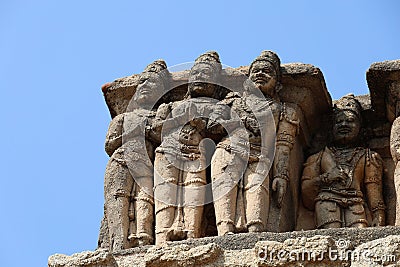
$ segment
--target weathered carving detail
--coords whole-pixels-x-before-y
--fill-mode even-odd
[[[382,159],[377,153],[365,148],[357,146],[361,127],[361,107],[357,100],[351,94],[338,100],[335,108],[333,133],[334,137],[333,146],[329,146],[308,158],[304,168],[302,179],[302,197],[304,205],[311,210],[315,210],[316,228],[362,227],[368,226],[365,198],[366,199],[373,218],[372,226],[380,226],[385,225],[385,207],[382,195]]]
[[[105,175],[105,215],[102,223],[99,246],[113,251],[139,246],[200,237],[216,234],[215,227],[219,235],[242,232],[289,231],[296,229],[379,226],[385,225],[385,200],[390,208],[395,204],[382,195],[395,187],[387,177],[392,177],[394,168],[388,163],[389,123],[382,124],[382,107],[378,115],[368,101],[361,106],[353,96],[342,97],[333,108],[321,71],[309,64],[281,64],[279,57],[273,51],[264,51],[247,67],[222,69],[218,54],[210,51],[199,56],[190,70],[169,74],[164,61],[158,60],[147,66],[142,74],[119,79],[102,87],[112,118],[106,140],[106,151],[110,156]],[[387,105],[388,121],[400,114],[400,85],[392,74],[385,83],[386,92],[380,93]],[[390,146],[396,165],[400,157],[400,123],[397,118],[392,127]],[[328,135],[319,133],[319,122],[327,123],[332,112],[334,116],[333,141],[329,144]],[[362,130],[362,117],[366,115],[371,125]],[[207,146],[208,139],[216,144],[215,152],[210,152]],[[378,138],[386,138],[386,147],[376,146]],[[400,180],[397,166],[394,181]],[[375,91],[379,83],[374,80]],[[369,72],[375,79],[378,74]],[[367,138],[361,140],[361,132]],[[308,219],[314,216],[316,223]],[[299,223],[303,218],[307,223]]]
[[[159,60],[149,65],[141,75],[137,89],[130,110],[114,117],[110,124],[107,135],[105,145],[106,152],[111,156],[106,168],[105,179],[105,222],[108,226],[108,243],[110,250],[126,249],[135,246],[152,244],[154,239],[153,232],[153,224],[154,220],[153,211],[154,204],[152,191],[153,183],[153,166],[152,162],[155,146],[158,142],[156,135],[152,133],[150,127],[156,113],[152,108],[157,99],[157,95],[164,90],[165,76],[160,74],[167,71],[165,61]]]
[[[394,113],[396,118],[392,125],[390,137],[390,148],[392,157],[394,161],[395,166],[394,177],[394,181],[396,192],[397,197],[396,206],[396,220],[395,225],[400,225],[400,162],[399,164],[400,156],[400,81],[393,81],[389,86],[389,95],[388,100],[389,104],[388,107],[392,107]]]
[[[298,132],[299,120],[294,110],[280,102],[277,91],[280,86],[280,61],[277,55],[270,51],[265,51],[250,64],[249,74],[250,81],[246,80],[244,86],[245,91],[242,97],[238,94],[230,93],[221,103],[230,107],[232,114],[236,114],[237,118],[231,118],[231,127],[229,135],[219,143],[213,157],[211,171],[213,186],[214,204],[216,215],[218,234],[223,235],[229,233],[246,231],[253,232],[266,231],[270,201],[270,176],[272,180],[272,189],[277,192],[278,204],[281,204],[286,191],[289,178],[289,154],[294,142],[294,138]],[[276,144],[275,159],[273,155]]]
[[[214,52],[208,52],[198,57],[190,72],[188,90],[184,100],[161,105],[158,110],[153,128],[163,132],[163,139],[161,145],[156,149],[155,164],[155,183],[154,187],[156,222],[156,244],[161,244],[167,241],[201,237],[201,227],[205,195],[206,173],[205,149],[201,139],[208,138],[207,124],[209,116],[212,112],[216,102],[215,96],[219,88],[218,84],[221,68],[218,54]]]

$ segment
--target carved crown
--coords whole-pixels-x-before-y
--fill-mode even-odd
[[[351,111],[355,114],[356,114],[359,119],[361,120],[362,118],[361,114],[362,110],[361,104],[359,102],[352,93],[344,96],[337,101],[334,106],[334,112],[335,114],[341,111],[346,110]]]
[[[261,53],[251,64],[249,68],[249,72],[250,72],[254,63],[259,62],[268,62],[273,65],[274,68],[279,77],[280,75],[280,63],[281,65],[280,59],[276,53],[272,51],[268,50],[265,50],[261,52]]]
[[[202,54],[198,57],[196,58],[195,63],[206,63],[218,68],[218,69],[222,69],[221,63],[220,61],[219,54],[215,51],[209,51]]]
[[[165,61],[161,59],[159,59],[154,61],[148,65],[146,67],[143,72],[153,72],[157,73],[167,69],[167,65]]]

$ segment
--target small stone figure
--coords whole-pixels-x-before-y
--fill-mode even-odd
[[[278,207],[282,204],[290,179],[289,170],[290,161],[289,156],[299,129],[299,121],[296,111],[285,103],[280,102],[278,95],[281,74],[279,57],[273,51],[263,51],[251,64],[249,71],[249,79],[244,83],[245,91],[242,97],[236,93],[231,93],[221,102],[231,108],[230,120],[223,123],[226,119],[222,116],[215,120],[225,127],[229,135],[219,143],[213,156],[211,166],[211,172],[213,187],[214,205],[216,216],[218,235],[239,232],[259,232],[266,231],[270,201],[270,179],[272,179],[272,190],[276,192]]]
[[[155,183],[154,188],[156,223],[156,244],[161,244],[167,241],[180,240],[201,237],[201,227],[205,196],[206,174],[206,165],[205,150],[202,139],[207,137],[207,119],[218,99],[214,99],[218,93],[219,86],[217,84],[222,69],[219,59],[219,55],[215,52],[208,52],[198,57],[190,72],[188,91],[183,100],[161,105],[158,109],[153,128],[162,134],[162,144],[156,149],[155,164]]]
[[[150,129],[150,125],[156,114],[153,109],[155,104],[165,89],[168,74],[165,61],[157,60],[146,67],[145,71],[140,76],[139,84],[134,95],[132,105],[127,112],[116,116],[111,122],[108,131],[105,145],[106,151],[111,157],[107,165],[105,175],[105,216],[109,234],[110,251],[130,248],[136,246],[152,244],[154,240],[153,228],[154,218],[153,211],[154,207],[153,194],[153,168],[154,150],[159,138]]]
[[[304,207],[315,211],[316,228],[363,227],[368,227],[367,203],[372,215],[372,221],[371,226],[385,226],[385,207],[382,194],[382,160],[379,154],[369,149],[358,146],[362,121],[360,104],[353,95],[347,95],[339,100],[336,104],[334,110],[333,145],[327,147],[318,153],[313,155],[308,158],[303,171],[302,182],[302,196]]]

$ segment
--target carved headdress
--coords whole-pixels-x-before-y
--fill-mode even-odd
[[[161,59],[158,59],[146,66],[146,69],[145,67],[144,72],[159,72],[165,69],[167,69],[167,66],[165,61]]]
[[[209,51],[204,53],[197,57],[191,70],[191,74],[189,75],[192,75],[192,71],[196,65],[197,64],[205,64],[209,65],[213,69],[212,74],[211,80],[207,79],[202,82],[205,82],[207,87],[214,87],[213,91],[213,98],[220,99],[221,97],[222,91],[220,85],[219,87],[220,82],[219,80],[221,75],[222,67],[218,53],[214,51]],[[192,83],[189,77],[189,84],[190,84],[187,92],[184,98],[188,98],[192,97],[192,92],[191,87]]]
[[[198,63],[203,63],[211,65],[214,68],[219,71],[223,69],[222,68],[219,56],[217,52],[215,51],[209,51],[202,54],[195,60],[195,64]]]
[[[167,68],[167,65],[165,61],[161,59],[159,59],[154,61],[148,65],[146,67],[142,73],[141,75],[150,74],[154,73],[159,75],[163,82],[165,86],[169,81],[169,78],[170,74]]]
[[[353,94],[348,94],[337,100],[334,106],[334,112],[335,114],[341,111],[346,110],[353,112],[359,119],[361,123],[362,120],[362,114],[361,116],[362,109],[361,105],[358,100],[357,100]]]
[[[265,50],[261,52],[261,53],[251,64],[249,68],[249,72],[250,72],[254,63],[259,62],[268,62],[273,66],[279,79],[281,75],[280,64],[281,64],[280,60],[278,56],[275,52],[267,50]]]

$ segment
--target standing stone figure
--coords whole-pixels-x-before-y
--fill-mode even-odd
[[[139,84],[134,95],[132,105],[127,112],[116,116],[110,123],[105,143],[106,151],[111,157],[106,168],[105,177],[105,216],[109,231],[109,242],[110,250],[119,250],[141,245],[152,244],[154,240],[153,227],[154,218],[153,214],[154,204],[152,191],[153,185],[153,168],[154,146],[159,140],[149,128],[155,116],[154,105],[164,90],[167,77],[166,62],[159,60],[150,64],[140,76]]]
[[[302,182],[302,197],[304,206],[311,210],[315,210],[315,222],[317,228],[362,227],[368,227],[367,203],[372,215],[372,226],[383,226],[385,222],[385,207],[382,194],[382,159],[378,154],[367,148],[359,147],[359,137],[361,126],[361,106],[353,95],[347,95],[338,101],[334,110],[333,145],[327,147],[318,153],[313,155],[308,158],[303,171]]]
[[[156,149],[155,164],[155,183],[154,188],[156,223],[156,244],[161,244],[167,241],[201,237],[201,228],[204,202],[205,198],[206,172],[206,167],[205,149],[201,140],[207,136],[207,119],[217,101],[215,98],[218,93],[219,86],[217,84],[221,70],[219,55],[215,52],[208,52],[199,56],[191,69],[187,94],[183,100],[161,105],[158,110],[156,119],[153,128],[162,131],[162,144]]]
[[[212,159],[211,172],[213,187],[214,205],[216,216],[218,235],[243,231],[254,232],[266,231],[270,201],[270,179],[272,179],[272,189],[277,192],[277,202],[280,207],[287,189],[290,177],[289,172],[290,161],[289,156],[299,129],[299,120],[295,110],[284,103],[280,102],[277,92],[280,87],[280,59],[273,51],[263,51],[251,64],[249,70],[249,80],[244,83],[245,91],[242,97],[236,93],[230,93],[222,102],[231,108],[231,123],[221,123],[224,119],[222,115],[219,121],[221,125],[227,125],[226,130],[230,133],[218,144]],[[233,114],[239,119],[236,124]]]
[[[400,227],[400,81],[393,81],[389,86],[388,99],[389,105],[392,106],[396,118],[393,123],[391,128],[390,143],[391,154],[395,164],[394,181],[397,199],[396,202],[396,216],[395,225]]]

